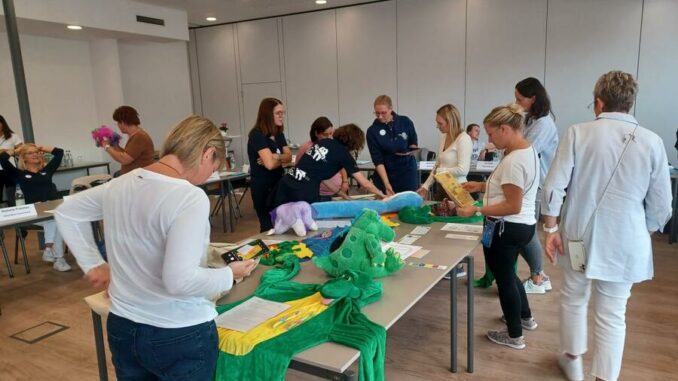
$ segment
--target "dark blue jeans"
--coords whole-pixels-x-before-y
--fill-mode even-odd
[[[110,313],[107,320],[108,341],[118,381],[149,381],[153,380],[174,381],[184,380],[189,381],[213,380],[218,354],[218,341],[216,327],[214,321],[183,328],[160,328],[131,321]]]

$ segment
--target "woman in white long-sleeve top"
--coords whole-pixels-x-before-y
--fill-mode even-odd
[[[454,105],[446,104],[439,108],[436,113],[436,124],[438,129],[441,133],[439,150],[436,162],[430,174],[425,182],[417,191],[423,197],[427,197],[431,186],[434,182],[434,174],[447,172],[454,176],[460,184],[467,181],[465,176],[469,173],[473,143],[471,137],[462,129],[460,113]],[[437,191],[433,198],[439,202],[446,196],[441,187],[437,187]]]
[[[212,380],[218,353],[214,303],[206,297],[231,289],[234,279],[248,275],[256,263],[252,261],[235,262],[224,268],[214,269],[206,268],[206,256],[210,233],[209,216],[209,201],[204,191],[194,185],[202,183],[216,170],[223,166],[226,157],[223,139],[213,122],[201,117],[191,116],[180,122],[169,134],[164,143],[162,159],[148,166],[137,169],[104,185],[73,195],[56,210],[55,216],[60,230],[88,281],[96,286],[107,286],[111,301],[110,313],[107,320],[108,341],[118,380],[162,379],[167,380]],[[93,239],[90,221],[105,220],[106,247],[109,263],[104,262]]]
[[[640,126],[630,113],[637,91],[637,84],[630,73],[612,71],[601,76],[594,87],[595,121],[572,125],[563,136],[545,182],[542,212],[545,217],[544,229],[547,233],[545,249],[550,260],[555,262],[556,256],[564,272],[560,303],[560,330],[561,352],[557,361],[569,380],[584,380],[582,356],[587,350],[587,309],[589,299],[593,293],[594,335],[594,349],[591,374],[599,380],[616,380],[620,374],[626,330],[625,319],[626,306],[633,284],[653,278],[652,245],[650,235],[664,226],[671,215],[671,193],[667,157],[663,142],[658,135]],[[560,214],[560,228],[556,220]]]

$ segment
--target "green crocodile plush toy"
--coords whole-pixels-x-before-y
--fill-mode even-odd
[[[393,229],[383,223],[378,213],[370,209],[364,209],[359,215],[355,217],[343,241],[339,247],[331,252],[329,256],[312,258],[314,263],[332,277],[338,277],[349,271],[364,273],[372,278],[387,276],[399,270],[404,266],[404,262],[398,253],[391,249],[384,252],[381,246],[381,241],[391,242],[395,236]]]

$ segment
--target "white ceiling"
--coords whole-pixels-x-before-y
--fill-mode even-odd
[[[318,10],[350,5],[373,2],[375,0],[327,0],[327,4],[321,5],[315,4],[315,0],[135,0],[141,2],[184,10],[188,13],[189,26],[201,26],[260,18],[277,16],[294,13]],[[209,22],[204,19],[209,16],[217,17],[217,22]]]

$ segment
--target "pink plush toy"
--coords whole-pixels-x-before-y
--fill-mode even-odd
[[[305,236],[307,233],[307,229],[314,231],[319,229],[313,218],[313,208],[306,202],[301,201],[288,203],[279,206],[271,212],[271,217],[274,223],[274,228],[269,231],[267,235],[279,234],[283,234],[291,228],[295,232],[297,236]]]
[[[118,146],[121,139],[121,136],[116,132],[107,126],[103,125],[101,127],[96,129],[92,131],[92,137],[94,140],[97,147],[100,147],[104,145],[104,141],[108,140],[109,144],[113,146]]]

